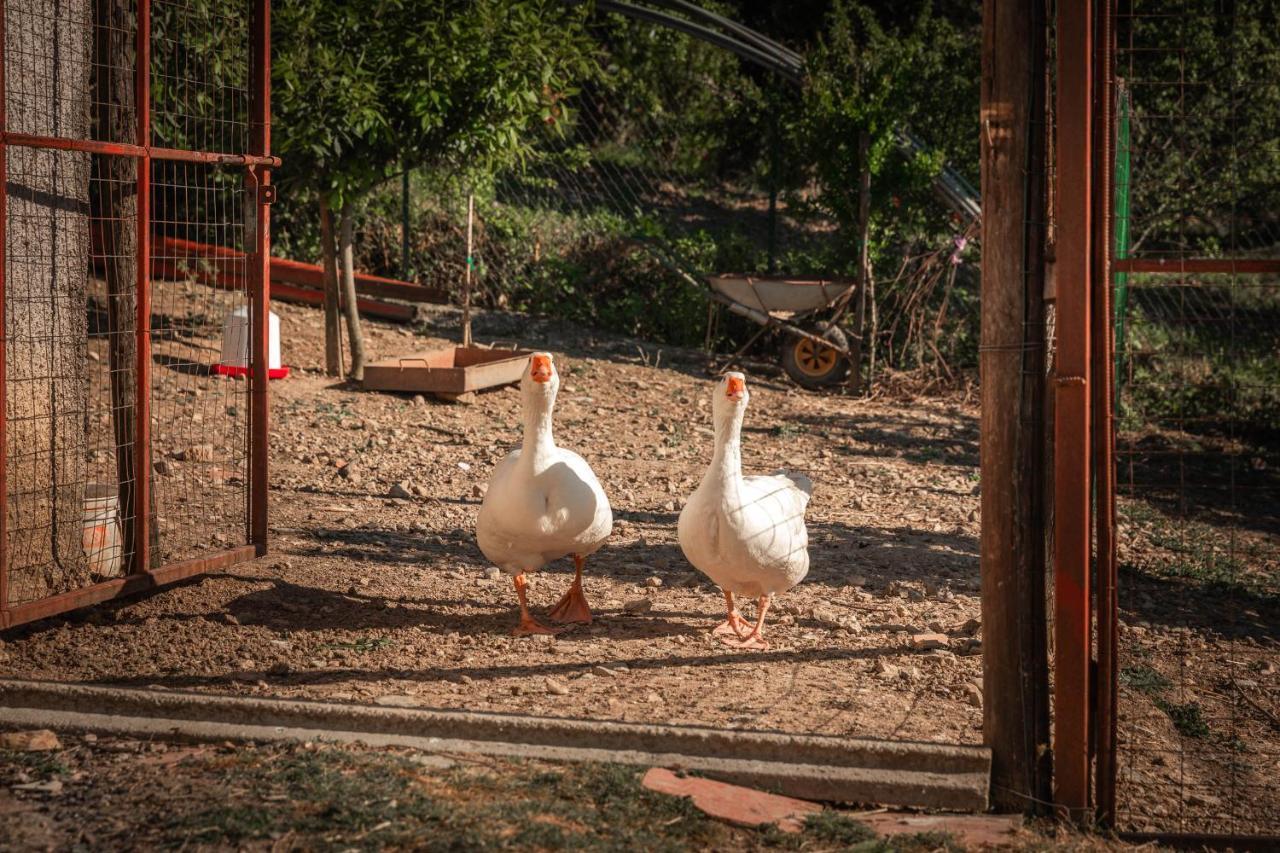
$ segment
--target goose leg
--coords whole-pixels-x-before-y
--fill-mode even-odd
[[[529,611],[527,601],[527,580],[522,572],[513,579],[518,598],[521,612],[520,624],[512,630],[512,636],[522,636],[542,634],[551,635],[559,633],[556,629],[548,627],[538,622]]]
[[[569,589],[558,603],[549,613],[550,618],[559,622],[572,622],[590,624],[592,620],[592,615],[585,597],[582,586],[582,570],[585,560],[575,553],[574,557],[575,567],[575,577]]]
[[[771,596],[763,596],[758,601],[758,617],[754,627],[751,632],[739,641],[726,640],[729,644],[739,648],[760,649],[767,649],[769,644],[763,637],[763,627],[765,616],[771,602]]]
[[[745,632],[750,626],[737,610],[733,594],[725,589],[724,593],[728,615],[726,620],[711,631],[713,636],[725,637],[732,635],[740,639],[745,636]]]

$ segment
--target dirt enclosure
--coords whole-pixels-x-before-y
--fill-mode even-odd
[[[284,351],[294,376],[272,385],[272,555],[183,585],[10,631],[0,641],[0,671],[20,677],[328,700],[970,743],[981,740],[981,637],[978,565],[977,405],[967,396],[859,398],[801,392],[770,375],[750,376],[752,398],[744,434],[744,463],[749,471],[802,470],[817,484],[808,514],[813,568],[804,583],[777,601],[766,652],[729,649],[706,635],[722,616],[722,597],[684,561],[675,538],[676,518],[710,454],[709,381],[702,356],[501,313],[480,317],[478,336],[555,351],[563,380],[556,412],[557,441],[582,453],[595,468],[615,507],[615,534],[587,564],[586,589],[598,621],[553,638],[511,638],[517,608],[511,583],[489,566],[474,544],[473,523],[491,467],[519,440],[519,396],[514,387],[481,394],[471,406],[360,391],[323,377],[317,312],[282,304]],[[1273,624],[1274,598],[1241,609],[1231,590],[1205,586],[1195,598],[1213,619],[1190,628],[1170,612],[1171,597],[1146,588],[1122,612],[1124,636],[1142,635],[1147,669],[1127,668],[1122,685],[1125,718],[1174,759],[1124,767],[1124,798],[1137,824],[1155,826],[1216,809],[1213,798],[1181,799],[1178,792],[1206,789],[1221,770],[1212,747],[1228,735],[1209,706],[1204,727],[1186,725],[1187,704],[1163,688],[1167,681],[1216,683],[1235,634],[1252,636],[1251,705],[1234,705],[1233,774],[1256,791],[1248,815],[1271,811],[1275,755],[1276,636],[1248,625]],[[445,342],[457,316],[442,312],[411,328],[367,323],[371,356],[390,356]],[[567,558],[533,579],[532,601],[541,613],[558,599],[573,570]],[[177,362],[156,364],[158,388],[169,372],[206,388],[189,405],[238,396],[215,388],[237,380],[195,374]],[[186,343],[194,358],[217,359],[218,324],[206,324]],[[157,476],[192,485],[184,448],[169,448]],[[1157,538],[1136,540],[1128,564],[1160,559]],[[1190,643],[1203,652],[1197,659],[1176,652]]]
[[[617,523],[608,545],[588,561],[586,590],[598,620],[553,639],[509,637],[516,613],[512,584],[492,571],[474,544],[473,523],[491,467],[519,440],[519,397],[514,387],[483,394],[471,406],[361,392],[323,377],[318,315],[311,309],[278,305],[292,378],[272,384],[272,556],[141,600],[121,602],[10,632],[0,649],[5,671],[24,677],[455,708],[966,742],[980,739],[976,405],[964,399],[872,402],[799,392],[770,377],[752,378],[743,458],[748,470],[803,469],[818,484],[809,512],[813,565],[806,582],[776,603],[767,652],[730,649],[705,636],[721,615],[722,597],[684,561],[674,535],[681,500],[695,487],[710,454],[709,385],[700,356],[499,314],[481,319],[479,339],[506,338],[556,351],[563,381],[556,413],[557,440],[588,458],[611,497]],[[365,328],[374,357],[395,355],[444,339],[428,335],[454,318],[446,316],[413,331],[371,323]],[[531,601],[545,611],[569,582],[568,559],[534,578]],[[183,476],[180,447],[159,476]],[[209,327],[210,361],[216,359],[218,328]],[[946,634],[915,643],[914,634]]]

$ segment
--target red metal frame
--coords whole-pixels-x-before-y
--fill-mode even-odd
[[[1090,607],[1091,385],[1091,288],[1093,280],[1093,60],[1094,17],[1091,3],[1060,3],[1057,12],[1057,119],[1056,132],[1058,223],[1056,308],[1057,312],[1054,447],[1054,563],[1055,567],[1054,744],[1055,802],[1073,818],[1085,818],[1090,802],[1090,713],[1091,611]]]
[[[255,436],[250,449],[249,538],[259,556],[266,553],[268,545],[268,452],[269,322],[270,272],[269,233],[270,170],[259,164],[248,171],[256,225],[248,273],[251,281],[252,319],[251,435]],[[250,146],[259,158],[270,156],[270,8],[268,0],[258,0],[254,7],[252,58]]]
[[[7,193],[7,141],[0,133],[0,628],[8,627],[9,561],[7,441],[8,381],[7,375],[8,323],[6,283],[7,257],[7,222],[8,216]],[[0,0],[0,129],[7,127],[6,42],[6,3]]]
[[[267,552],[267,465],[269,262],[269,202],[270,170],[281,162],[270,154],[270,39],[269,0],[254,0],[251,26],[253,75],[250,114],[252,153],[193,151],[151,146],[151,0],[138,0],[135,67],[136,139],[131,143],[52,137],[8,132],[5,98],[5,2],[0,0],[0,629],[159,586],[254,558]],[[7,522],[7,448],[6,299],[7,152],[10,145],[137,158],[137,335],[134,500],[135,550],[129,576],[11,607],[9,592],[9,548]],[[151,506],[150,502],[151,232],[151,166],[156,159],[244,167],[253,205],[254,230],[248,272],[253,320],[253,367],[251,393],[249,504],[246,508],[248,544],[152,569],[150,551]]]
[[[1095,785],[1098,817],[1108,823],[1114,812],[1116,746],[1118,606],[1115,541],[1115,432],[1113,423],[1115,386],[1113,350],[1114,342],[1112,274],[1114,248],[1115,92],[1113,73],[1114,47],[1114,0],[1103,0],[1098,4],[1096,105],[1099,119],[1096,137],[1097,163],[1099,182],[1095,196],[1095,241],[1093,285],[1093,362],[1095,370],[1093,390],[1096,541],[1097,672],[1092,704],[1095,712],[1093,733],[1097,757]]]

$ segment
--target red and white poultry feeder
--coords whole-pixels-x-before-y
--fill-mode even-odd
[[[250,341],[250,319],[248,306],[241,306],[231,311],[225,321],[222,341],[221,358],[212,368],[215,374],[242,378],[250,374],[251,368]],[[270,379],[286,378],[289,374],[289,368],[281,365],[280,338],[280,319],[274,312],[269,312],[268,373]]]

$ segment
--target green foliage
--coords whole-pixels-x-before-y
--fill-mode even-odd
[[[273,67],[275,147],[286,163],[280,178],[328,195],[336,206],[362,194],[408,163],[490,173],[528,157],[544,125],[561,115],[576,83],[589,69],[591,47],[583,32],[584,9],[546,0],[379,0],[361,5],[331,0],[283,0],[274,8],[273,29],[279,49]]]

